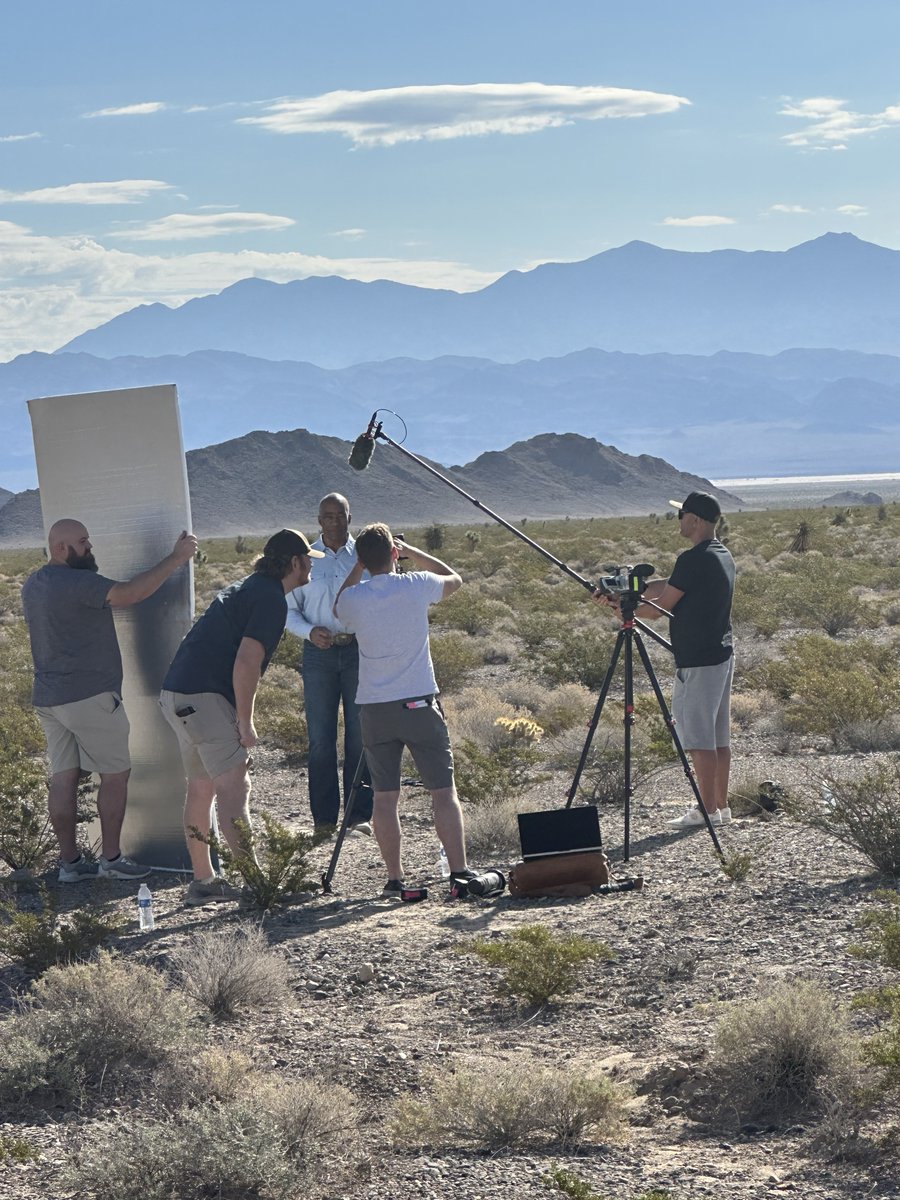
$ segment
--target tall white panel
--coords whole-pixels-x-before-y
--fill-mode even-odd
[[[125,581],[168,554],[181,531],[191,528],[189,493],[176,386],[160,386],[34,399],[29,402],[45,532],[59,518],[72,517],[87,525],[100,574]],[[182,827],[184,781],[176,741],[157,707],[157,697],[164,674],[181,640],[190,627],[193,608],[193,564],[172,576],[155,595],[138,605],[114,611],[124,670],[123,698],[131,726],[132,769],[122,848],[137,859],[157,866],[182,867],[188,864]]]

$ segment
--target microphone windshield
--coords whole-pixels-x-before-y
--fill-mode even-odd
[[[367,434],[362,434],[354,442],[348,461],[351,468],[361,472],[367,468],[372,458],[375,447],[375,439]]]

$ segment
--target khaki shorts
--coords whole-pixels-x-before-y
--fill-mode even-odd
[[[721,664],[677,669],[672,698],[672,711],[678,735],[685,750],[713,750],[730,747],[730,704],[734,665],[733,656]]]
[[[240,744],[236,710],[224,696],[216,693],[186,694],[162,691],[159,702],[163,714],[177,736],[187,779],[214,779],[247,762],[250,752]]]
[[[425,787],[430,790],[452,787],[454,777],[453,760],[448,729],[436,696],[360,705],[360,720],[363,743],[374,791],[397,791],[400,787],[402,754],[405,747],[409,749]],[[410,709],[404,706],[419,699],[427,701],[423,706]]]
[[[130,770],[131,765],[128,746],[130,726],[119,694],[111,692],[104,692],[82,700],[60,705],[34,708],[47,738],[52,775],[77,768],[99,774],[117,774]]]

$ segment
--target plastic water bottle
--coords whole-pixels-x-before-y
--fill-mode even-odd
[[[450,877],[450,871],[449,862],[443,844],[440,844],[440,852],[437,866],[441,879],[447,879]]]
[[[153,911],[152,895],[146,883],[141,883],[138,893],[139,926],[142,931],[147,930],[153,930],[155,927],[155,923]]]

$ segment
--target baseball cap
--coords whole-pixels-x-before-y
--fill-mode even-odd
[[[693,513],[705,521],[715,523],[721,517],[721,509],[717,500],[709,493],[698,491],[690,492],[683,501],[670,500],[669,504],[685,513]]]
[[[274,557],[300,555],[306,555],[312,558],[325,558],[323,551],[313,550],[305,535],[294,529],[284,528],[271,536],[264,546],[263,553],[266,557]]]

